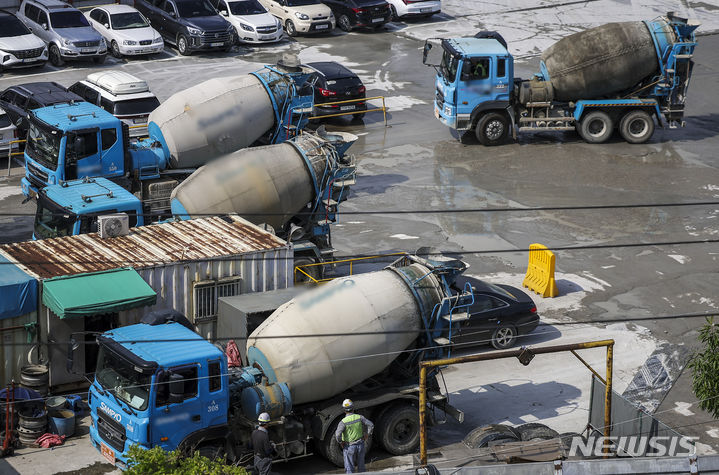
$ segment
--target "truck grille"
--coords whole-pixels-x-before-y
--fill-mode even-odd
[[[442,92],[438,90],[437,89],[436,96],[436,102],[438,107],[441,108],[443,107],[444,101],[444,97]]]
[[[7,51],[19,59],[26,59],[35,58],[41,55],[45,48],[44,46],[38,48],[26,50],[14,51]]]
[[[257,32],[261,34],[268,34],[276,32],[277,30],[276,26],[268,26],[264,27],[257,27]]]
[[[148,45],[152,44],[152,40],[141,40],[139,43],[139,44],[145,46],[143,45]]]
[[[32,183],[35,186],[39,189],[44,188],[47,184],[48,178],[48,174],[36,166],[32,163],[28,161],[27,164],[27,168],[29,172],[28,178]]]
[[[124,451],[124,447],[126,438],[124,427],[116,421],[98,412],[98,416],[97,425],[98,433],[103,440],[114,449],[120,452]]]
[[[222,32],[207,32],[200,37],[200,41],[202,45],[208,45],[212,43],[217,43],[221,42],[225,43],[231,41],[232,37],[230,32],[224,31]]]
[[[73,42],[73,45],[76,47],[86,48],[91,47],[98,47],[100,43],[99,41],[76,41],[78,42]]]

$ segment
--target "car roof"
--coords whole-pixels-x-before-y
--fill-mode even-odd
[[[333,61],[328,61],[324,62],[317,62],[307,63],[308,66],[322,74],[325,78],[330,79],[349,77],[356,77],[356,74],[341,64]]]
[[[76,8],[69,4],[58,0],[33,0],[27,3],[35,3],[48,9],[49,10],[67,9],[71,9],[76,10]]]
[[[69,91],[63,86],[55,82],[35,82],[11,86],[6,90],[13,90],[23,95],[34,99],[44,105],[50,105],[62,102],[79,101],[84,101],[81,97],[76,94]]]
[[[505,298],[513,297],[514,300],[518,302],[533,302],[531,298],[523,291],[515,287],[509,285],[489,283],[477,278],[462,275],[457,277],[455,284],[456,287],[463,290],[465,283],[469,283],[474,288],[475,293],[483,293],[495,295],[495,296]],[[499,288],[499,292],[496,290]]]
[[[104,5],[100,5],[92,9],[102,9],[111,14],[118,13],[137,12],[137,9],[129,5],[121,4],[108,4]]]
[[[9,16],[17,18],[12,12],[2,9],[0,9],[0,15]]]

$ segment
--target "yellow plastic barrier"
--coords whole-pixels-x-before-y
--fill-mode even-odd
[[[555,255],[544,246],[538,243],[530,244],[529,260],[527,272],[522,285],[544,297],[556,297],[558,293],[554,275],[555,269]]]

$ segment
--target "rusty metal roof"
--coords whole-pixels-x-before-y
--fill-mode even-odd
[[[58,276],[100,271],[129,266],[138,269],[185,261],[208,260],[288,247],[286,242],[238,216],[201,218],[132,228],[129,235],[120,237],[101,239],[97,233],[0,245],[0,253],[31,275],[42,279]]]

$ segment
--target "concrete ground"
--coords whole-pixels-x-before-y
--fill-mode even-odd
[[[521,287],[530,242],[555,247],[615,245],[619,247],[556,251],[560,297],[535,300],[544,323],[523,344],[540,345],[615,337],[616,388],[682,433],[698,437],[701,451],[719,450],[719,426],[697,408],[690,390],[690,374],[682,369],[694,348],[701,318],[658,319],[663,316],[717,311],[717,243],[682,243],[717,239],[719,206],[655,207],[573,211],[455,212],[460,209],[694,202],[719,202],[719,171],[715,155],[719,145],[719,36],[701,36],[686,111],[686,129],[659,129],[648,144],[630,146],[617,138],[604,145],[586,145],[575,133],[547,133],[521,136],[518,141],[491,148],[460,142],[432,116],[433,71],[421,64],[422,39],[494,28],[505,34],[517,59],[515,75],[528,78],[537,68],[537,52],[560,36],[603,22],[654,17],[665,10],[688,11],[704,21],[700,31],[717,31],[719,2],[688,3],[675,1],[497,2],[491,5],[473,1],[445,0],[444,12],[429,22],[398,22],[377,33],[363,32],[287,40],[275,46],[242,47],[228,54],[179,57],[172,49],[151,60],[109,61],[100,68],[82,63],[58,69],[6,73],[0,80],[0,88],[29,81],[50,80],[69,85],[95,70],[117,68],[146,79],[161,100],[204,79],[248,72],[288,51],[298,52],[303,62],[336,59],[359,73],[371,95],[387,96],[389,127],[385,127],[380,113],[368,114],[361,125],[342,118],[329,121],[327,128],[354,132],[361,137],[351,150],[358,160],[358,180],[348,201],[342,203],[340,223],[333,227],[333,243],[343,257],[430,246],[440,251],[460,252],[470,267],[468,274]],[[540,420],[560,431],[580,431],[587,419],[589,374],[571,355],[538,357],[526,368],[511,360],[446,369],[444,374],[451,401],[469,416],[463,426],[449,422],[430,431],[431,447],[456,442],[477,425],[501,422],[520,423]],[[23,204],[18,185],[21,169],[15,168],[11,177],[0,177],[0,212],[20,215],[0,215],[0,243],[26,239],[31,235],[33,203]],[[44,455],[55,471],[103,460],[91,447],[78,441],[74,449],[57,449]],[[275,471],[283,473],[332,472],[328,463],[313,457],[293,464],[276,465]],[[32,473],[42,455],[2,459],[19,473]],[[403,463],[373,452],[377,469]],[[603,368],[601,351],[593,350],[585,355],[595,367]],[[431,214],[411,213],[417,210],[433,210]]]

